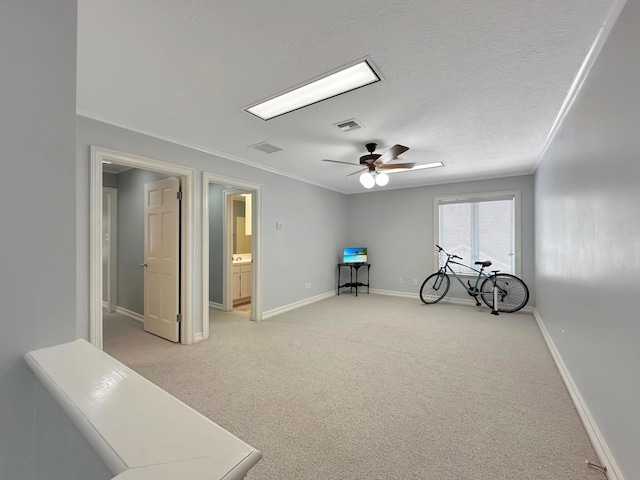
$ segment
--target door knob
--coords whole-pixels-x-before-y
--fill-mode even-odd
[[[140,264],[140,267],[147,267],[147,263],[145,262],[144,262]]]

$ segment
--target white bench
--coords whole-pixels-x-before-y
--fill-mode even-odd
[[[76,341],[30,352],[25,355],[25,361],[102,459],[117,480],[161,480],[178,479],[185,480],[242,479],[261,458],[261,453],[110,356],[83,340]]]

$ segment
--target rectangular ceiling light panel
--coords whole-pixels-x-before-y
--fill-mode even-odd
[[[439,167],[443,167],[445,165],[441,162],[434,162],[432,163],[415,165],[415,166],[409,169],[395,169],[384,172],[390,174],[394,173],[398,173],[417,170],[435,168]]]
[[[273,118],[310,105],[364,86],[380,81],[380,77],[374,71],[366,60],[359,63],[297,88],[293,90],[251,107],[246,107],[246,111],[264,120],[268,120]]]

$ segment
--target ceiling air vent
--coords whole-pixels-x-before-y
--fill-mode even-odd
[[[282,149],[266,142],[261,142],[261,143],[254,145],[253,145],[248,148],[253,148],[268,154],[276,152],[282,150]]]
[[[354,119],[351,119],[335,124],[341,131],[348,131],[358,129],[364,127],[358,121]]]

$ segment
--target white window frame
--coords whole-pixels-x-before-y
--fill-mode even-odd
[[[434,196],[434,263],[435,269],[439,269],[439,258],[435,246],[439,241],[440,235],[440,227],[439,208],[441,203],[458,202],[466,202],[499,200],[512,195],[514,199],[514,268],[513,275],[521,277],[521,260],[522,256],[521,241],[521,190],[509,190],[507,191],[500,191],[476,193],[451,195]],[[463,276],[476,276],[472,273],[467,273],[457,274]],[[462,263],[469,263],[469,259],[464,259]]]

